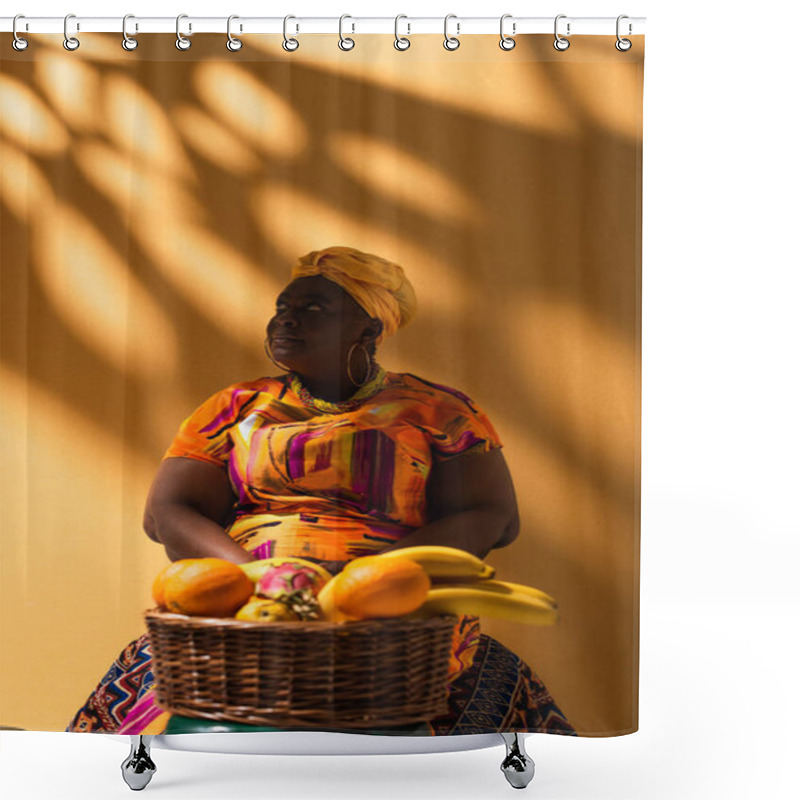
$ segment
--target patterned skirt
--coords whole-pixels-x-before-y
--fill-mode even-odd
[[[557,706],[543,683],[527,664],[502,644],[486,634],[480,634],[471,665],[457,676],[449,685],[447,713],[426,723],[430,735],[474,734],[517,731],[578,735]],[[69,732],[88,732],[130,734],[158,734],[164,732],[170,717],[169,713],[160,709],[155,702],[154,677],[151,667],[152,653],[146,633],[126,646],[65,730]]]

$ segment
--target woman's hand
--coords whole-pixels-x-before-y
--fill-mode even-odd
[[[236,563],[244,563],[254,560],[254,556],[234,541],[222,527],[235,502],[226,469],[197,459],[175,457],[162,460],[147,498],[144,519],[144,529],[149,538],[164,545],[168,556],[173,561],[184,558],[217,557]]]
[[[483,559],[490,550],[508,545],[517,537],[519,530],[519,517],[513,484],[501,449],[495,449],[486,453],[462,455],[445,461],[434,463],[427,485],[428,523],[385,550],[392,550],[421,545],[439,545],[461,548]]]

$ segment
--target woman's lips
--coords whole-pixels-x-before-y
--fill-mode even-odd
[[[301,343],[302,340],[296,337],[280,335],[276,335],[271,338],[270,342],[271,346],[292,346]]]

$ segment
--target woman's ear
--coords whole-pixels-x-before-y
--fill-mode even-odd
[[[369,347],[370,343],[374,346],[376,340],[381,334],[383,330],[383,324],[381,320],[377,318],[370,318],[364,330],[362,345]]]

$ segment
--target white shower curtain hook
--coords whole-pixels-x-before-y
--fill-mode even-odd
[[[24,15],[19,14],[14,16],[12,24],[13,41],[12,44],[13,48],[18,51],[23,51],[28,47],[29,43],[28,41],[17,34],[17,19],[25,19]]]
[[[499,44],[500,48],[506,51],[512,50],[515,46],[516,42],[513,38],[504,35],[504,20],[513,16],[512,14],[504,14],[500,20],[500,40]],[[512,23],[512,33],[516,34],[515,23]]]
[[[620,33],[620,23],[622,19],[629,19],[628,15],[621,15],[617,18],[616,25],[616,34],[617,40],[615,44],[616,49],[621,52],[626,52],[631,49],[632,43],[629,39],[621,38]],[[632,29],[629,22],[629,36]]]
[[[567,19],[567,15],[561,14],[556,16],[554,26],[555,39],[554,44],[555,49],[562,52],[568,49],[570,45],[569,40],[560,36],[558,30],[558,24],[560,19]],[[570,36],[570,24],[568,21],[566,35]]]
[[[408,50],[411,45],[410,39],[399,36],[399,20],[402,18],[409,19],[406,15],[402,14],[395,17],[395,39],[394,46],[397,50],[402,51]],[[407,23],[408,31],[408,35],[410,35],[410,23]]]
[[[289,38],[287,34],[287,24],[289,19],[296,19],[296,17],[292,15],[288,15],[284,17],[283,30],[283,34],[284,40],[282,44],[285,51],[292,52],[299,48],[299,41],[294,38]],[[296,29],[299,31],[299,24]]]
[[[449,14],[445,17],[444,24],[444,40],[443,44],[444,48],[450,51],[455,51],[460,46],[460,42],[457,36],[460,31],[460,23],[456,22],[456,37],[450,37],[448,34],[448,22],[450,18],[457,18],[457,14]]]
[[[177,15],[176,24],[176,33],[177,37],[176,42],[176,48],[183,51],[188,50],[191,46],[191,40],[188,38],[183,36],[180,31],[180,23],[182,18],[189,18],[187,13]],[[191,22],[189,25],[189,31],[191,34]]]
[[[133,14],[127,14],[123,17],[122,28],[123,39],[121,45],[126,51],[131,51],[137,48],[139,42],[134,38],[127,36],[127,19],[135,18]],[[135,28],[138,30],[138,23]]]
[[[345,14],[340,17],[339,24],[339,41],[338,45],[342,50],[349,51],[353,49],[355,45],[355,41],[351,38],[343,36],[343,22],[345,18],[353,19],[349,14]],[[355,24],[352,22],[352,32],[355,32]]]
[[[227,32],[228,40],[226,45],[230,52],[237,52],[242,49],[243,45],[242,40],[233,37],[231,33],[231,23],[233,19],[239,19],[238,15],[232,15],[228,17],[227,28]]]
[[[76,18],[76,14],[67,14],[64,19],[64,36],[63,47],[69,51],[75,51],[80,45],[79,40],[75,37],[68,36],[68,22],[70,18]],[[79,24],[76,22],[76,31],[79,31]]]

